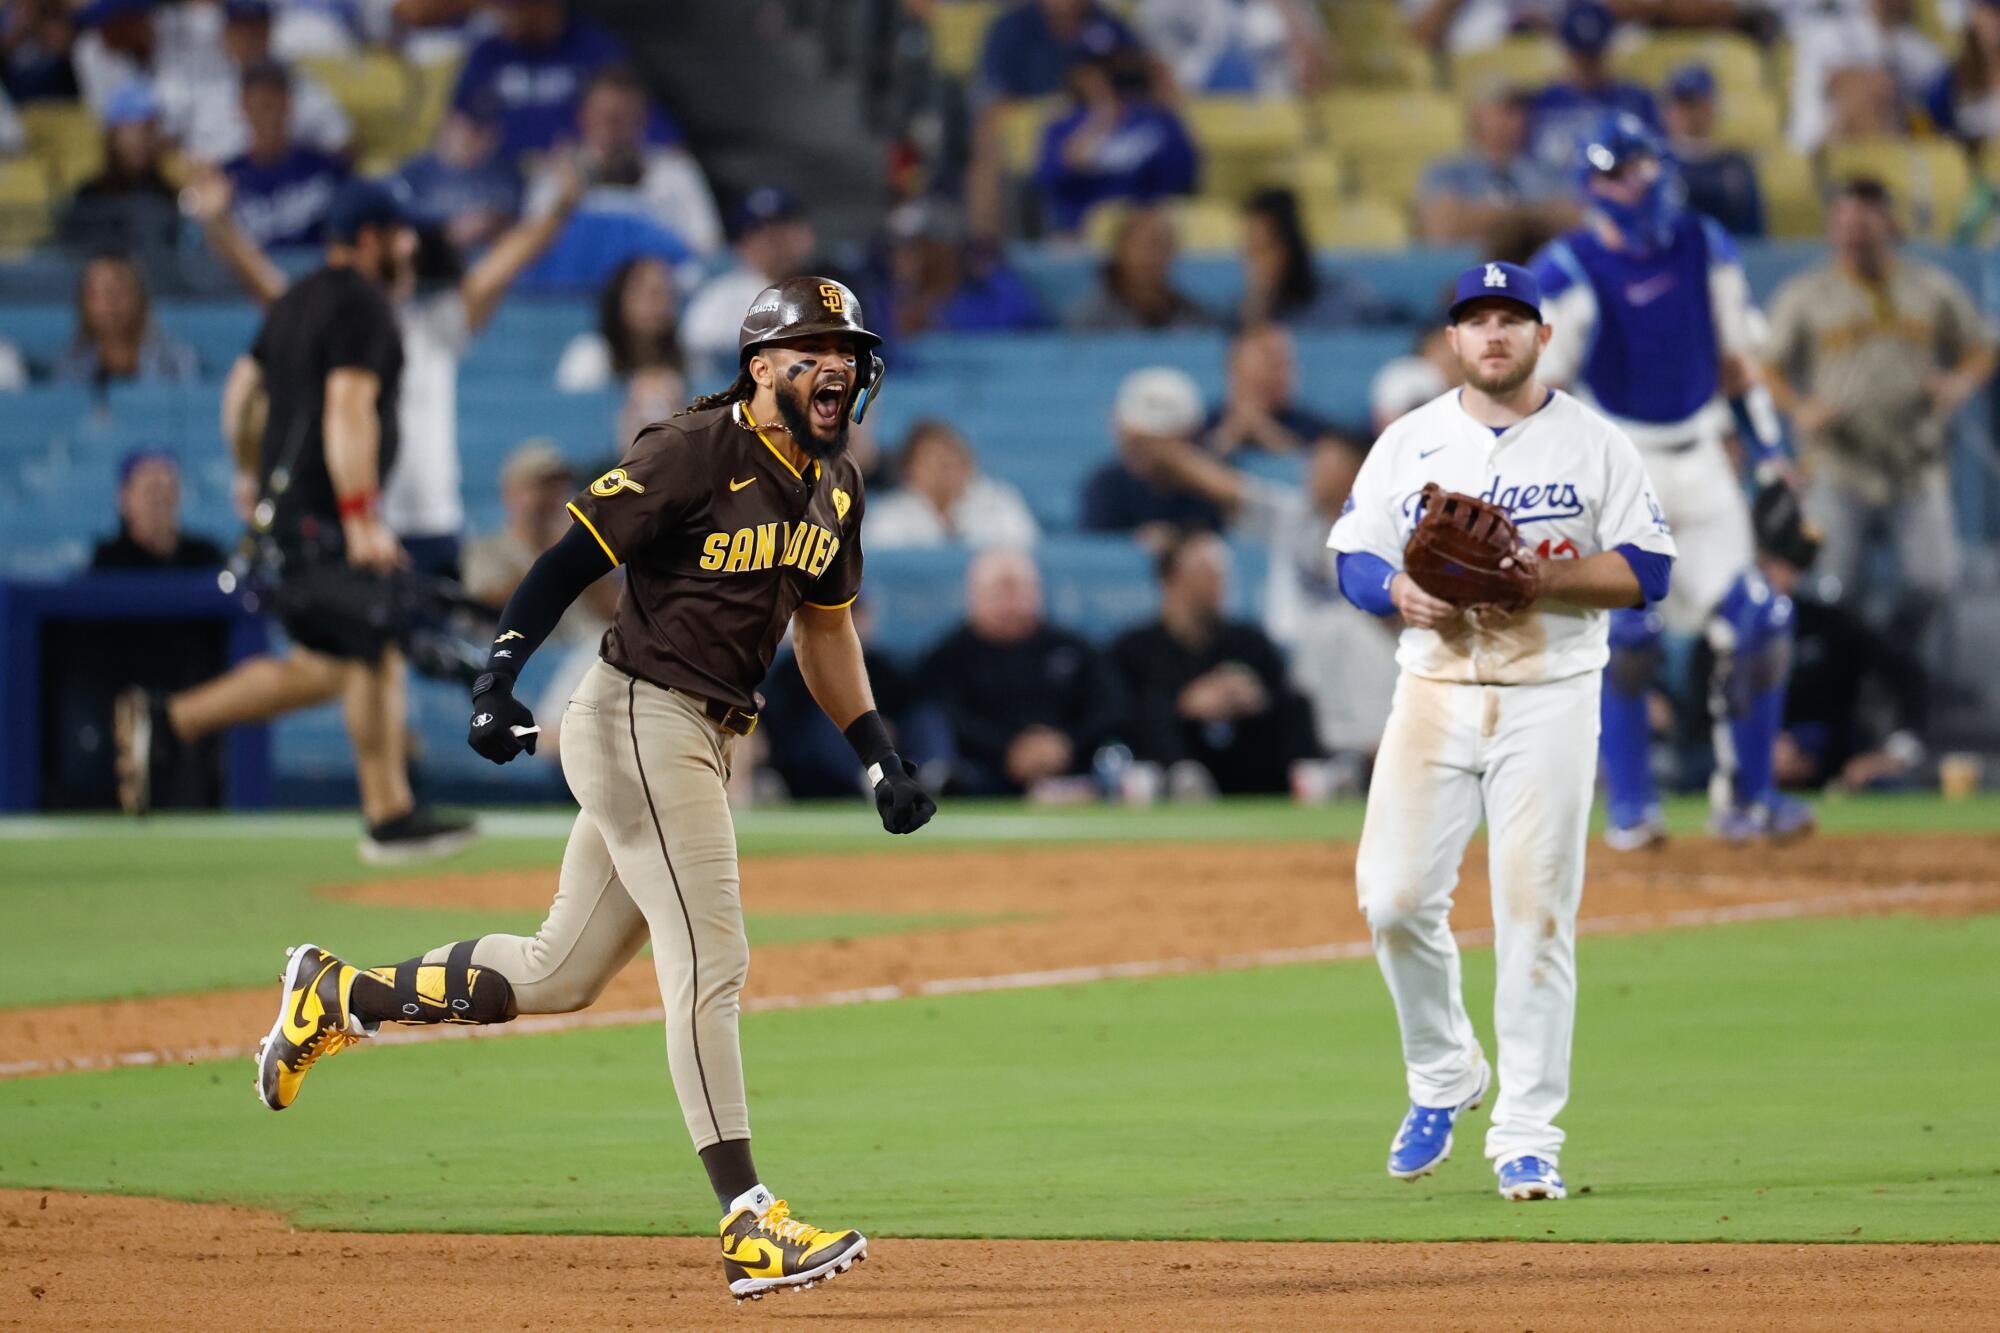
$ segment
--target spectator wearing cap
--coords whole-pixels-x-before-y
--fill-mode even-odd
[[[1159,457],[1165,448],[1196,443],[1205,415],[1199,389],[1188,375],[1176,368],[1157,366],[1132,372],[1120,384],[1112,414],[1118,456],[1097,469],[1087,480],[1081,498],[1080,526],[1084,531],[1133,534],[1144,544],[1158,550],[1174,529],[1219,531],[1225,518],[1218,504],[1176,486]]]
[[[1065,327],[1079,331],[1123,331],[1215,328],[1221,319],[1172,284],[1172,268],[1178,252],[1178,236],[1172,215],[1165,206],[1138,206],[1126,209],[1114,232],[1109,253],[1100,269],[1097,287],[1066,315]]]
[[[1382,363],[1371,380],[1369,394],[1371,428],[1378,437],[1395,420],[1459,384],[1460,368],[1443,335],[1442,326],[1422,330],[1411,352]]]
[[[939,198],[907,200],[891,212],[887,221],[886,298],[877,308],[897,337],[906,337],[928,332],[994,332],[1041,328],[1049,323],[1033,290],[1007,263],[1000,245],[983,239],[969,239],[956,206]]]
[[[1199,95],[1289,97],[1314,94],[1327,87],[1333,72],[1332,52],[1326,29],[1312,5],[1296,0],[1141,0],[1134,20],[1144,44],[1164,62],[1182,91]]]
[[[1568,77],[1538,91],[1530,104],[1529,152],[1548,167],[1567,173],[1575,166],[1577,139],[1608,112],[1629,112],[1657,131],[1663,127],[1654,97],[1645,88],[1614,79],[1607,55],[1616,24],[1611,9],[1598,0],[1569,0],[1560,17],[1558,33],[1567,64]]]
[[[75,40],[75,22],[71,7],[63,0],[15,0],[0,9],[0,81],[16,102],[24,104],[40,100],[73,100],[81,95],[70,54]]]
[[[142,276],[132,261],[122,256],[100,255],[86,263],[78,280],[76,329],[70,346],[57,358],[51,373],[57,382],[102,386],[112,382],[191,383],[199,379],[200,363],[193,348],[161,335],[151,321],[149,296]]]
[[[233,211],[236,224],[253,243],[263,248],[319,243],[330,203],[351,174],[344,160],[295,141],[290,136],[291,75],[283,64],[267,60],[251,66],[242,74],[240,104],[251,135],[246,151],[223,166],[234,194]]]
[[[1931,121],[1939,130],[1974,148],[2000,136],[2000,0],[1971,0],[1956,58],[1933,78],[1924,102]]]
[[[514,221],[521,211],[524,184],[516,167],[500,157],[501,108],[497,98],[482,96],[467,106],[448,109],[440,124],[430,151],[406,161],[392,179],[410,214],[420,222],[441,228],[456,250],[469,251],[485,245]]]
[[[1713,140],[1716,112],[1716,90],[1712,72],[1697,62],[1675,70],[1668,80],[1664,110],[1669,147],[1680,169],[1690,207],[1715,219],[1732,235],[1761,238],[1766,228],[1755,164],[1744,151],[1719,147]]]
[[[1424,239],[1439,244],[1478,242],[1499,219],[1530,212],[1558,230],[1574,224],[1576,215],[1571,184],[1563,174],[1528,153],[1531,94],[1503,83],[1484,87],[1468,108],[1467,127],[1470,152],[1436,161],[1426,169],[1418,190],[1417,207]]]
[[[1071,107],[1046,126],[1035,175],[1048,225],[1057,232],[1075,232],[1093,207],[1109,202],[1148,204],[1195,191],[1200,161],[1192,137],[1174,110],[1151,95],[1148,65],[1143,54],[1132,48],[1115,48],[1073,66],[1067,78]]]
[[[58,231],[63,244],[74,252],[113,252],[155,259],[172,255],[181,226],[176,191],[163,172],[167,144],[161,131],[159,102],[148,83],[135,82],[118,91],[104,111],[104,168],[81,185],[65,211]]]
[[[1073,66],[1082,60],[1115,49],[1138,49],[1138,40],[1126,24],[1096,0],[1025,0],[994,19],[986,34],[980,60],[981,93],[988,98],[1032,98],[1052,95],[1062,90]]]
[[[239,92],[245,72],[272,60],[273,5],[270,0],[225,0],[220,44],[227,65],[223,77],[204,80],[194,87],[187,106],[176,109],[172,127],[187,155],[203,163],[225,163],[245,153],[251,145],[251,131]],[[294,143],[329,156],[346,156],[354,133],[350,117],[326,87],[310,75],[289,66],[288,138]]]
[[[119,529],[117,535],[97,543],[88,566],[93,571],[216,568],[224,562],[223,550],[213,541],[183,531],[181,525],[180,467],[173,454],[159,449],[138,449],[127,454],[119,465],[117,498]]]
[[[767,185],[752,190],[738,201],[731,214],[733,264],[703,285],[689,302],[680,325],[681,345],[692,386],[698,391],[725,383],[738,369],[738,336],[745,311],[765,287],[803,271],[818,242],[813,228],[793,195],[781,188]]]
[[[643,218],[668,232],[691,254],[708,256],[723,246],[722,226],[707,179],[691,153],[681,143],[659,144],[648,142],[648,97],[645,85],[631,67],[621,63],[604,66],[590,75],[572,132],[576,142],[577,165],[589,185],[579,215],[623,214]],[[529,212],[541,211],[555,182],[546,167],[529,190]]]
[[[589,76],[606,65],[629,64],[629,57],[615,38],[591,20],[572,14],[568,0],[500,0],[494,7],[498,31],[473,46],[463,66],[451,104],[462,109],[482,94],[496,96],[503,107],[501,156],[508,161],[546,151],[573,134]],[[655,108],[649,115],[649,137],[661,144],[679,143],[682,137],[677,126]]]
[[[1032,547],[1040,537],[1039,527],[1018,490],[1009,483],[981,474],[971,448],[955,428],[940,419],[924,417],[911,426],[897,463],[898,487],[869,503],[869,541],[873,549],[936,547],[958,544],[976,548],[992,546]]]

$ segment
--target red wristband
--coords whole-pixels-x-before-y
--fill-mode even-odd
[[[371,516],[375,509],[378,497],[378,491],[371,489],[353,495],[339,497],[337,502],[339,517],[344,520]]]

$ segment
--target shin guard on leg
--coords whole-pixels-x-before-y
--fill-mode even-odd
[[[1717,765],[1710,803],[1719,809],[1740,809],[1768,801],[1775,795],[1774,749],[1782,722],[1785,691],[1790,669],[1793,612],[1790,601],[1752,573],[1739,579],[1711,618],[1707,636],[1715,655],[1714,673],[1708,684]]]
[[[477,940],[453,943],[443,963],[429,963],[421,956],[392,966],[369,969],[356,976],[351,1007],[364,1022],[492,1024],[508,1022],[516,1015],[511,983],[497,972],[470,964]]]
[[[1601,697],[1600,763],[1605,779],[1610,820],[1614,826],[1630,826],[1642,823],[1659,802],[1650,764],[1650,726],[1647,714],[1647,697],[1661,660],[1660,638],[1663,628],[1659,614],[1649,610],[1631,609],[1611,613],[1611,653]]]

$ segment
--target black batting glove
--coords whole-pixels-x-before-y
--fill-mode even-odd
[[[512,679],[489,672],[481,675],[474,682],[472,693],[473,710],[468,738],[471,748],[495,764],[506,764],[522,753],[534,754],[538,732],[531,709],[512,696]],[[516,729],[530,729],[518,735]]]
[[[870,767],[875,802],[885,830],[894,836],[913,833],[929,822],[936,812],[935,802],[915,781],[916,767],[892,752],[881,763]]]

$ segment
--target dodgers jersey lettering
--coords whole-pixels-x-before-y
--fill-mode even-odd
[[[1635,445],[1617,426],[1570,395],[1556,390],[1542,409],[1498,434],[1467,414],[1455,389],[1392,423],[1370,451],[1326,544],[1337,552],[1374,554],[1399,570],[1427,481],[1507,507],[1525,543],[1546,561],[1588,557],[1627,544],[1672,558],[1677,550]],[[1608,658],[1608,612],[1548,600],[1515,615],[1484,610],[1443,631],[1403,628],[1396,659],[1406,673],[1452,683],[1519,685],[1559,680],[1602,669]]]
[[[1529,264],[1543,292],[1545,320],[1554,331],[1538,372],[1545,381],[1567,385],[1611,417],[1642,446],[1685,444],[1704,428],[1722,429],[1728,411],[1719,396],[1721,355],[1749,350],[1751,318],[1748,288],[1734,242],[1713,220],[1686,210],[1675,220],[1672,245],[1642,255],[1610,248],[1589,228],[1579,229],[1547,245]]]
[[[601,649],[604,661],[637,678],[749,709],[791,617],[802,603],[833,610],[851,603],[859,592],[863,564],[859,532],[864,504],[861,474],[846,454],[796,470],[737,404],[673,418],[645,428],[618,465],[585,488],[568,508],[628,576]]]

